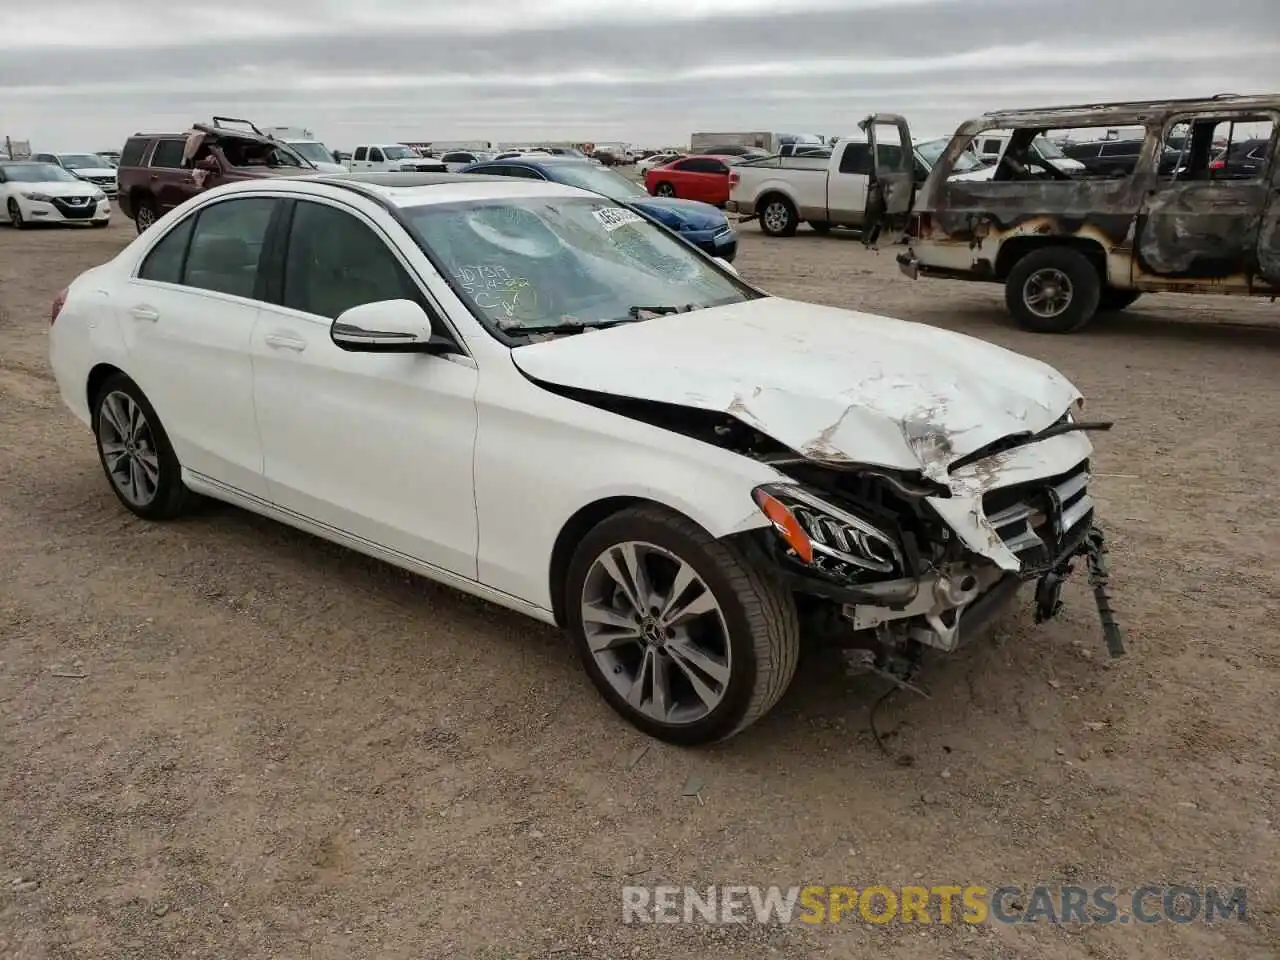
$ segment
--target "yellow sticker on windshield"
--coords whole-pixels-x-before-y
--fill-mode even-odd
[[[598,208],[593,211],[594,216],[604,227],[607,232],[611,232],[625,225],[641,221],[643,218],[630,209],[616,208]]]

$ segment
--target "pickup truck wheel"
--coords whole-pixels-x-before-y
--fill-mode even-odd
[[[785,197],[773,196],[765,199],[760,210],[760,223],[764,234],[775,237],[789,237],[796,233],[799,221],[794,207]]]
[[[565,587],[567,626],[590,678],[605,700],[637,729],[666,742],[693,746],[726,739],[753,723],[772,708],[792,680],[798,659],[800,630],[794,600],[782,583],[757,566],[732,543],[715,539],[689,519],[654,505],[624,509],[604,520],[583,538],[569,567]]]
[[[1112,287],[1106,287],[1101,292],[1098,311],[1118,311],[1123,310],[1134,303],[1141,295],[1140,291],[1120,289]]]
[[[832,227],[831,223],[827,221],[808,221],[810,228],[815,232],[821,234],[825,234],[829,233]]]
[[[660,182],[655,186],[654,195],[661,197],[676,197],[676,192],[674,186],[668,182]]]
[[[1063,245],[1034,250],[1015,263],[1006,280],[1006,305],[1023,328],[1040,333],[1070,333],[1083,327],[1097,312],[1101,291],[1101,279],[1093,263],[1080,251]]]
[[[134,219],[137,233],[142,234],[156,222],[157,218],[154,206],[149,199],[138,199],[135,204]]]

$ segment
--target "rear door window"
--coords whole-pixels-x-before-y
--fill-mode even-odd
[[[197,216],[181,282],[186,286],[248,298],[254,298],[259,263],[269,224],[277,204],[275,199],[263,197],[250,197],[225,200],[202,209]]]
[[[157,143],[152,156],[150,166],[168,169],[181,169],[185,143],[182,139],[162,139]]]
[[[869,144],[855,142],[847,145],[841,157],[839,168],[839,173],[869,175],[871,174]]]

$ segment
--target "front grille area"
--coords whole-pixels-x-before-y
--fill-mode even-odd
[[[731,229],[730,225],[726,224],[724,226],[717,229],[713,235],[713,239],[720,239],[726,237],[731,233]]]
[[[1088,492],[1088,484],[1091,478],[1089,461],[1086,459],[1062,475],[991,491],[984,496],[983,507],[985,515],[1007,548],[1021,559],[1024,574],[1033,574],[1049,567],[1059,559],[1066,548],[1086,532],[1094,510],[1094,502]]]
[[[96,204],[90,197],[55,197],[52,201],[53,205],[64,218],[71,219],[91,219],[96,210]]]

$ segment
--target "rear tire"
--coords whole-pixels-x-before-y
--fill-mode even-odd
[[[767,235],[773,237],[789,237],[795,235],[799,222],[795,208],[787,198],[779,195],[774,195],[765,198],[761,204],[759,218],[762,231]]]
[[[1121,311],[1133,304],[1141,295],[1141,291],[1105,287],[1101,292],[1098,311]]]
[[[156,412],[138,385],[121,372],[106,377],[93,400],[92,425],[101,465],[113,491],[124,506],[139,517],[155,521],[172,519],[184,513],[194,497],[182,481],[180,464]]]
[[[566,623],[590,679],[607,702],[632,725],[659,740],[684,745],[701,745],[731,737],[770,711],[795,676],[801,634],[792,594],[766,570],[757,566],[733,543],[715,539],[688,518],[654,505],[622,510],[601,522],[582,539],[570,564],[564,587]],[[642,596],[633,602],[634,582],[626,571],[643,570]],[[684,608],[690,614],[667,618],[667,611]],[[624,588],[611,571],[618,571],[629,584]]]
[[[676,189],[671,183],[663,181],[657,184],[654,190],[654,195],[659,197],[676,198]]]
[[[1066,246],[1051,246],[1031,251],[1015,263],[1006,280],[1005,293],[1007,307],[1022,328],[1036,332],[1062,334],[1073,332],[1084,326],[1095,314],[1098,308],[1102,285],[1098,271],[1092,262],[1080,251]]]

